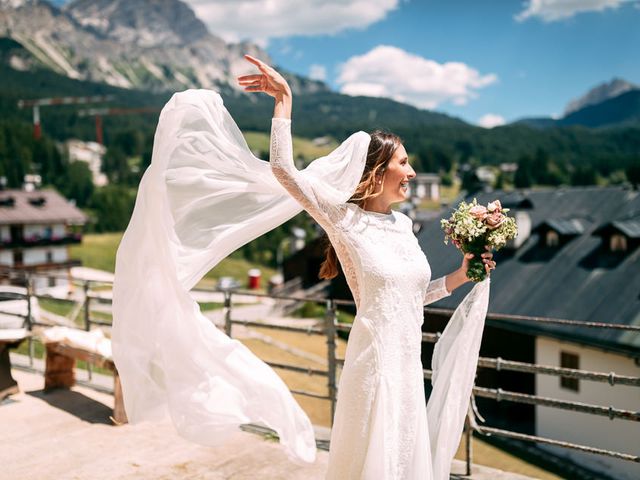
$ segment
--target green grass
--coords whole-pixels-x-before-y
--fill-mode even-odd
[[[90,234],[83,235],[82,243],[70,246],[70,254],[72,258],[81,260],[83,266],[107,271],[114,272],[116,251],[122,237],[122,232],[116,233]]]
[[[43,345],[40,341],[32,340],[34,347],[34,358],[40,359],[44,358],[44,352],[45,350]],[[29,355],[29,341],[23,341],[14,351],[17,353],[24,355]]]
[[[207,311],[220,309],[224,307],[224,303],[214,302],[198,302],[198,303],[200,307],[201,311]]]
[[[39,297],[38,301],[41,309],[68,318],[74,309],[75,307],[75,303],[71,301],[54,299],[43,297]],[[106,312],[91,310],[90,314],[92,319],[112,323],[112,315]],[[83,306],[78,313],[74,321],[79,328],[84,329],[85,308]]]
[[[74,307],[74,302],[41,297],[39,297],[38,300],[39,306],[43,309],[54,314],[66,317],[70,314]]]
[[[116,252],[123,234],[119,233],[85,234],[81,244],[71,246],[71,257],[82,261],[82,266],[113,272],[115,268]],[[261,270],[263,284],[267,281],[269,277],[276,274],[276,270],[271,268],[249,262],[241,258],[227,257],[212,270],[205,275],[205,280],[200,286],[213,286],[218,278],[225,276],[232,276],[239,280],[244,288],[248,286],[248,270],[256,267]]]
[[[298,318],[324,318],[326,314],[326,306],[322,304],[310,301],[304,303],[301,307],[292,312],[291,316]],[[337,309],[337,322],[353,324],[354,316],[346,312]]]
[[[331,141],[327,146],[315,146],[311,140],[298,137],[293,137],[293,151],[296,158],[301,157],[307,160],[315,159],[326,155],[336,148],[339,144],[335,141]],[[248,145],[252,151],[269,152],[270,146],[270,134],[259,132],[245,132],[244,135]]]

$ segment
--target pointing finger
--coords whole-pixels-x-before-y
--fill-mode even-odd
[[[266,68],[266,64],[263,63],[263,62],[256,58],[251,56],[252,55],[245,54],[244,57],[251,63],[255,65],[262,70],[264,68]]]

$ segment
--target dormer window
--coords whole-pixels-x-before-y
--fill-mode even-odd
[[[546,234],[546,239],[545,237],[547,247],[557,247],[559,244],[559,236],[557,232],[553,230],[549,230]]]
[[[0,207],[14,207],[15,205],[15,198],[12,196],[7,196],[5,197],[0,197]]]
[[[627,252],[627,237],[619,233],[613,233],[610,238],[610,250],[613,252]]]
[[[41,197],[32,197],[28,199],[29,203],[33,206],[38,207],[42,207],[45,205],[46,201],[45,197],[39,196]]]

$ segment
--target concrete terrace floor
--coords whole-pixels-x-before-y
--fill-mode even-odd
[[[0,452],[0,478],[29,480],[56,479],[92,480],[107,479],[232,479],[236,480],[263,479],[319,480],[324,478],[328,460],[328,452],[319,450],[316,462],[311,465],[299,465],[289,461],[278,443],[253,433],[240,432],[221,447],[205,447],[181,439],[169,423],[113,426],[109,418],[113,404],[113,395],[80,384],[71,390],[58,390],[45,394],[42,389],[44,380],[40,373],[14,367],[13,374],[22,392],[0,403],[0,431],[3,437]],[[462,462],[455,461],[452,478],[525,480],[529,477],[507,473],[475,465],[472,477],[460,476],[465,471]],[[110,387],[110,377],[93,376],[96,384]],[[318,429],[318,436],[327,438],[326,429]]]

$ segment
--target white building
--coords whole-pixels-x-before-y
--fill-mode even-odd
[[[66,146],[70,162],[78,161],[82,161],[88,164],[89,168],[92,173],[93,179],[93,183],[98,187],[106,185],[108,182],[106,175],[101,171],[102,159],[107,149],[102,145],[96,142],[86,142],[75,139],[66,141]]]
[[[617,186],[613,187],[576,187],[474,193],[480,205],[498,199],[518,222],[519,236],[502,250],[493,254],[498,266],[491,276],[491,293],[481,356],[549,366],[577,369],[607,374],[614,372],[612,383],[537,373],[526,373],[484,368],[479,368],[476,384],[483,387],[581,403],[636,412],[640,411],[640,387],[615,383],[615,374],[640,378],[640,332],[607,328],[591,328],[531,321],[523,319],[535,317],[640,326],[640,192]],[[476,397],[480,413],[487,418],[487,425],[572,443],[635,455],[640,455],[640,422],[546,406],[536,406]],[[640,464],[576,450],[539,444],[538,448],[573,462],[578,468],[587,468],[607,478],[635,480],[640,478]],[[429,260],[434,278],[460,268],[460,255],[449,245],[444,245],[440,219],[449,213],[441,212],[438,216],[425,222],[418,239]],[[437,308],[455,309],[472,285],[466,285],[432,305]],[[439,330],[447,323],[434,315],[433,319],[425,318],[425,326]],[[518,320],[505,320],[501,315],[521,316]]]
[[[28,191],[22,190],[0,190],[0,269],[4,267],[38,273],[46,272],[62,277],[68,276],[70,268],[80,262],[70,260],[69,245],[81,242],[81,227],[87,220],[85,214],[52,189]],[[35,278],[34,287],[38,290],[50,287],[70,284],[65,278],[49,278]]]
[[[426,199],[430,200],[439,201],[440,197],[440,180],[439,175],[432,173],[418,173],[414,179],[409,184],[408,196],[411,198],[416,198],[420,200]]]

